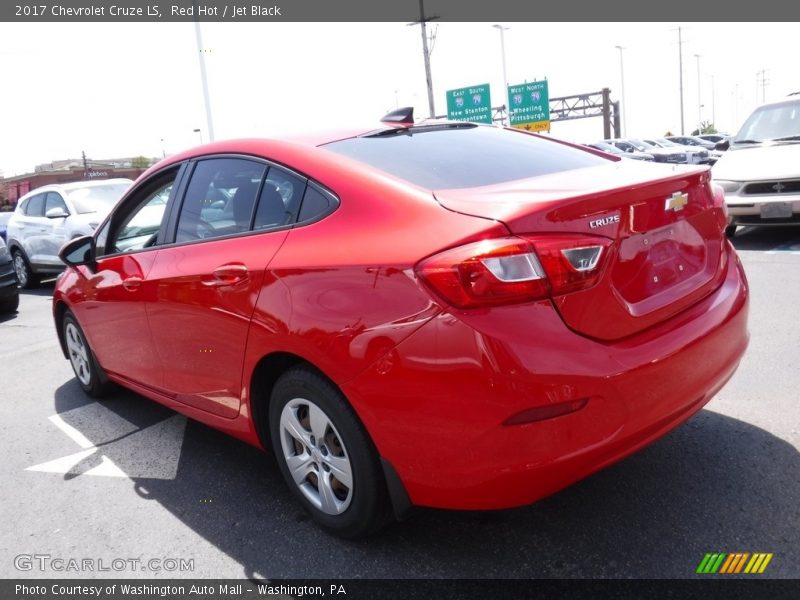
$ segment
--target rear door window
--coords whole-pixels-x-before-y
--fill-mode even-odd
[[[27,216],[37,217],[38,216],[43,216],[44,212],[43,210],[45,194],[39,194],[30,198],[25,205],[22,212]]]
[[[272,166],[269,170],[259,200],[253,228],[257,230],[279,227],[294,223],[307,185],[307,180],[278,167]]]

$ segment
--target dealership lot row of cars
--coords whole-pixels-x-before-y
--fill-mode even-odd
[[[503,508],[531,503],[633,452],[682,423],[709,401],[735,370],[747,344],[747,288],[744,272],[724,234],[734,225],[726,209],[726,187],[714,184],[708,169],[690,166],[710,161],[707,150],[689,151],[660,139],[662,157],[683,154],[687,168],[638,165],[538,136],[468,123],[425,121],[394,115],[379,128],[312,141],[229,141],[201,147],[161,161],[133,184],[115,181],[120,199],[106,216],[84,217],[77,200],[93,195],[97,188],[39,189],[21,199],[7,233],[19,284],[33,287],[41,274],[62,270],[43,238],[49,223],[66,244],[55,254],[68,266],[56,283],[52,308],[61,347],[83,391],[101,397],[114,382],[258,447],[272,449],[291,492],[320,526],[346,538],[367,535],[416,506],[463,509]],[[756,126],[749,142],[735,137],[731,145],[791,146],[792,136],[758,140]],[[759,212],[766,223],[787,218],[783,207]],[[774,118],[795,119],[793,106]]]
[[[698,136],[668,136],[666,137],[640,138],[614,138],[604,140],[587,145],[593,148],[634,159],[667,163],[713,165],[723,153],[715,149],[716,143]]]
[[[793,94],[782,100],[762,105],[753,112],[734,136],[670,136],[666,138],[639,138],[612,139],[590,145],[594,148],[635,159],[677,164],[708,164],[712,166],[712,176],[716,184],[722,187],[728,212],[727,235],[734,235],[738,225],[776,226],[800,224],[800,96]]]

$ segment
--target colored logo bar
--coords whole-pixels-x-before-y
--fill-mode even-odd
[[[748,553],[707,553],[697,568],[696,573],[701,574],[760,574],[764,572],[773,557],[773,553]]]

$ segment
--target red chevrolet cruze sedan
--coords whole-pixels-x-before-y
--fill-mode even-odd
[[[495,509],[530,504],[653,442],[702,408],[733,374],[747,346],[748,289],[741,264],[724,234],[727,218],[722,191],[712,186],[708,168],[638,163],[525,132],[459,122],[413,122],[402,117],[373,131],[302,141],[244,140],[213,143],[166,159],[142,175],[92,237],[66,244],[60,255],[69,266],[57,282],[52,306],[59,340],[84,391],[98,397],[114,382],[257,446],[272,449],[288,486],[320,525],[344,537],[364,536],[415,505],[459,509]]]

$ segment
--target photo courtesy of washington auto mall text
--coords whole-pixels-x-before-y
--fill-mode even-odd
[[[116,583],[102,583],[78,580],[69,582],[55,583],[51,581],[32,584],[14,583],[13,596],[17,598],[51,599],[55,600],[89,598],[112,600],[127,598],[168,598],[191,598],[204,599],[233,598],[240,600],[263,598],[296,598],[347,597],[347,586],[337,582],[320,584],[256,583],[250,581],[212,582],[214,581],[141,583],[132,581]]]

